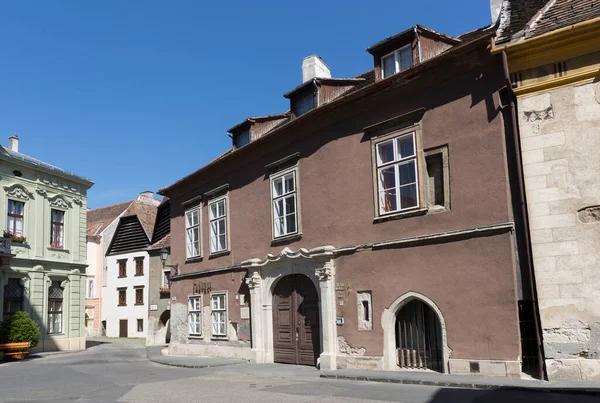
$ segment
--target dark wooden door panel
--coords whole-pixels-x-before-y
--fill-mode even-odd
[[[318,294],[311,280],[303,275],[290,275],[280,280],[274,292],[273,301],[274,347],[274,362],[308,365],[316,365],[316,361],[320,353],[320,330]]]
[[[124,320],[120,320],[119,323],[119,337],[128,337],[128,320],[126,319]]]

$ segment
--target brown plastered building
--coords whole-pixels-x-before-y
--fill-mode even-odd
[[[374,71],[351,79],[331,79],[328,67],[315,55],[304,60],[303,84],[285,95],[291,100],[289,114],[249,119],[231,129],[234,147],[199,170],[159,192],[171,199],[171,262],[177,265],[171,286],[171,353],[245,358],[253,361],[319,365],[323,369],[354,367],[380,369],[430,369],[445,373],[520,376],[522,355],[517,302],[523,298],[515,232],[507,141],[510,114],[504,117],[500,94],[505,84],[501,58],[489,55],[492,30],[470,33],[463,38],[451,38],[418,25],[368,48],[374,59]],[[260,124],[279,122],[264,132]]]

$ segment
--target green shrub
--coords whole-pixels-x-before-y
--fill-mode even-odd
[[[10,316],[11,317],[0,324],[0,341],[3,343],[30,342],[32,347],[38,346],[39,340],[39,328],[26,312],[19,311]]]

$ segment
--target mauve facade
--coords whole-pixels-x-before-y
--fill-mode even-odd
[[[393,370],[403,368],[427,367],[444,373],[519,376],[521,369],[521,350],[517,302],[520,297],[505,129],[499,94],[504,84],[501,58],[489,55],[489,36],[449,51],[388,79],[375,82],[274,129],[260,139],[230,153],[160,192],[171,199],[171,259],[180,272],[172,278],[171,353],[241,357],[257,362],[278,362],[277,347],[283,333],[278,315],[281,296],[276,284],[287,275],[302,275],[312,280],[319,299],[318,314],[303,317],[313,328],[297,329],[291,338],[313,337],[316,364],[325,369],[352,367]],[[379,137],[403,132],[413,127],[416,138],[420,207],[409,213],[379,219],[373,145]],[[283,241],[274,241],[270,176],[290,167],[296,171],[298,234]],[[445,209],[427,209],[427,152],[444,148]],[[209,200],[221,196],[227,196],[228,251],[217,256],[210,255]],[[186,234],[185,211],[192,206],[200,206],[200,258],[186,260]],[[227,336],[212,337],[211,294],[226,291]],[[189,295],[201,296],[202,331],[192,337],[189,332]],[[420,347],[408,346],[402,326],[416,317],[421,321],[414,336],[422,341]],[[413,313],[402,311],[414,301],[420,302]],[[433,359],[441,364],[434,368],[426,364]],[[310,298],[299,289],[300,298]],[[287,159],[277,167],[272,163]],[[211,190],[221,187],[214,196]]]

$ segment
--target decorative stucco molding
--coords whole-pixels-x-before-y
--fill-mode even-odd
[[[319,280],[320,281],[327,281],[332,277],[334,273],[334,269],[333,265],[330,260],[323,265],[323,267],[316,268],[315,270],[315,274]]]
[[[8,196],[24,200],[29,200],[34,198],[34,197],[33,193],[27,190],[23,185],[19,184],[15,184],[8,186],[4,186],[4,188]]]
[[[37,188],[36,187],[36,192],[40,195],[44,197],[48,196],[47,195],[47,191],[45,189]]]
[[[51,207],[56,207],[60,208],[67,209],[72,207],[72,205],[65,196],[59,194],[49,198],[48,199]]]
[[[81,198],[77,198],[77,197],[72,199],[72,202],[79,206],[82,206],[83,204],[83,202]]]
[[[259,273],[255,271],[251,277],[246,278],[246,283],[251,290],[253,290],[260,287],[261,281],[261,277]]]
[[[335,246],[327,245],[308,250],[304,248],[294,251],[286,247],[279,254],[269,254],[263,259],[255,258],[244,261],[241,264],[242,267],[259,267],[264,266],[270,263],[277,262],[285,258],[293,259],[302,258],[309,259],[319,257],[332,257]]]

